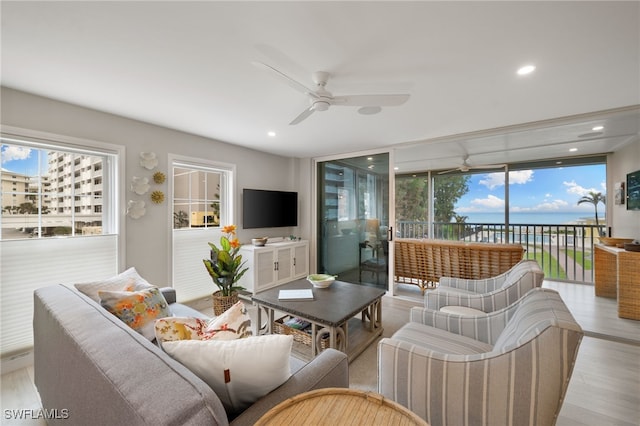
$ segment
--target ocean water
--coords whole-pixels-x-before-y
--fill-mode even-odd
[[[582,224],[588,220],[595,224],[595,215],[588,216],[583,213],[511,213],[509,219],[510,225],[519,224]],[[500,224],[504,223],[504,213],[468,213],[466,223],[494,224]],[[605,225],[605,219],[604,215],[599,214],[599,221],[601,225]]]

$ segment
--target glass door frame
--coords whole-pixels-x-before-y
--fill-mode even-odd
[[[336,155],[312,158],[311,173],[311,227],[310,250],[310,272],[316,272],[318,267],[318,252],[317,248],[320,230],[318,227],[318,201],[319,197],[318,188],[318,178],[319,164],[324,162],[342,160],[357,157],[384,154],[388,154],[388,177],[389,181],[388,190],[388,196],[389,204],[388,208],[389,228],[388,274],[387,281],[387,293],[394,294],[394,262],[395,220],[395,172],[394,168],[395,162],[393,148],[383,148],[381,149],[345,153]]]

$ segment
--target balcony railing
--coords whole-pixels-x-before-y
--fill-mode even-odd
[[[546,278],[562,281],[581,282],[592,285],[594,281],[593,258],[593,252],[594,244],[598,242],[599,230],[603,232],[604,226],[568,224],[511,224],[507,227],[503,224],[451,223],[433,223],[433,236],[429,237],[429,224],[425,222],[399,221],[397,225],[396,236],[402,238],[427,238],[476,242],[505,243],[517,243],[522,244],[525,250],[525,258],[536,259],[543,269]]]

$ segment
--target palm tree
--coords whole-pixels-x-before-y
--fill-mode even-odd
[[[606,205],[606,200],[604,195],[600,192],[590,191],[588,194],[580,198],[577,203],[579,205],[583,203],[590,203],[594,205],[595,211],[595,216],[596,226],[598,230],[600,236],[604,236],[604,231],[600,228],[598,216],[598,205],[600,202],[604,205]]]

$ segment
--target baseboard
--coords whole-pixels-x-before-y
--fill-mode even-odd
[[[0,371],[2,375],[31,366],[34,361],[33,350],[31,349],[26,350],[26,351],[9,356],[3,357],[0,360]]]

